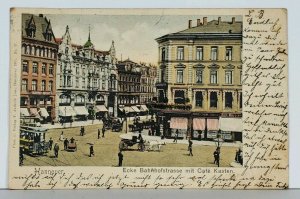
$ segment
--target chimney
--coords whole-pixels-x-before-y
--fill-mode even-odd
[[[207,25],[207,17],[203,17],[203,25]]]
[[[193,27],[192,26],[192,20],[189,20],[188,27],[189,28]]]
[[[235,17],[232,17],[232,24],[236,23],[235,22]]]
[[[222,24],[221,23],[221,17],[218,17],[218,25]]]
[[[201,19],[197,19],[197,26],[201,26]]]

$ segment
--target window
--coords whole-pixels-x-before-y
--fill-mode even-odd
[[[174,103],[179,104],[184,104],[185,102],[185,94],[183,90],[176,90],[174,94]]]
[[[196,60],[203,60],[203,47],[197,47],[196,50]]]
[[[32,80],[31,90],[36,91],[37,89],[37,80]]]
[[[42,74],[46,74],[46,64],[44,63],[42,63]]]
[[[46,90],[46,82],[47,81],[43,80],[41,82],[41,90],[44,91]]]
[[[23,79],[22,81],[21,90],[23,91],[27,91],[28,89],[28,80],[27,79]]]
[[[243,78],[242,69],[240,72],[240,84],[242,84]]]
[[[70,87],[72,86],[71,77],[72,76],[67,76],[67,86]]]
[[[161,60],[164,61],[166,60],[166,48],[164,47],[163,46],[161,56]]]
[[[80,95],[77,95],[76,98],[76,103],[84,103],[85,101],[85,100],[84,96]]]
[[[203,70],[196,70],[195,83],[199,84],[203,83],[202,81],[203,77],[202,79],[203,75]]]
[[[232,60],[232,47],[226,47],[225,61],[226,60]]]
[[[213,108],[217,108],[218,101],[217,92],[210,92],[210,107]]]
[[[98,84],[97,79],[93,79],[93,87],[96,88],[99,86],[96,84]]]
[[[78,88],[79,88],[79,77],[76,77],[75,83],[75,87]]]
[[[38,63],[37,62],[33,62],[32,71],[32,72],[37,74],[38,72]]]
[[[233,99],[232,92],[225,92],[225,108],[232,108],[232,103]]]
[[[22,70],[24,72],[28,72],[28,61],[23,61]]]
[[[20,100],[21,98],[20,103],[21,106],[26,106],[27,104],[27,97],[21,97]]]
[[[184,47],[178,47],[177,50],[177,60],[184,60]]]
[[[49,91],[53,91],[53,81],[49,81],[49,88],[48,86],[49,90]]]
[[[79,67],[77,65],[76,70],[76,74],[79,75]]]
[[[242,99],[242,93],[239,93],[239,108],[242,109],[243,102]]]
[[[175,82],[179,83],[183,83],[183,71],[184,70],[181,69],[177,70],[177,81]]]
[[[30,105],[37,105],[37,98],[30,98]]]
[[[213,84],[217,84],[218,83],[217,78],[217,71],[215,70],[211,70],[210,73],[210,83]]]
[[[218,48],[216,47],[212,47],[211,50],[211,60],[217,60],[217,58]]]
[[[195,95],[195,106],[198,107],[202,107],[203,105],[203,96],[201,91],[197,91]]]
[[[53,75],[53,72],[54,68],[53,64],[50,64],[49,69],[49,74],[52,75]]]
[[[106,85],[105,76],[102,76],[102,90],[105,90],[106,86],[105,83]]]
[[[232,73],[233,71],[228,70],[226,71],[225,72],[225,84],[232,84]]]
[[[86,81],[85,78],[82,78],[82,88],[85,88]]]

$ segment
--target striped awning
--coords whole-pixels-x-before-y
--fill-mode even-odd
[[[138,112],[136,113],[140,112],[139,108],[136,106],[131,106],[131,108],[135,111],[133,112]]]
[[[242,118],[220,118],[219,127],[219,129],[223,131],[238,132],[242,132]]]
[[[33,116],[39,116],[39,114],[37,108],[30,108],[30,115]]]
[[[219,130],[219,120],[217,119],[207,119],[207,130],[211,130],[214,131]]]
[[[170,123],[170,128],[175,129],[182,129],[186,130],[188,127],[188,120],[187,118],[179,117],[172,117]]]
[[[89,115],[89,114],[85,106],[74,106],[74,110],[77,116],[78,115]]]
[[[126,113],[130,113],[135,112],[132,108],[133,107],[125,106],[124,109]]]
[[[205,130],[205,119],[203,118],[194,118],[193,121],[193,130]]]
[[[30,116],[29,112],[27,108],[20,108],[20,115],[23,116],[28,116],[26,117]]]
[[[107,108],[103,105],[100,105],[96,106],[97,113],[98,112],[108,112]]]
[[[145,112],[149,110],[148,109],[146,105],[141,105],[140,108],[140,110]]]
[[[46,118],[50,116],[49,115],[46,109],[44,108],[40,108],[39,112],[41,116]]]

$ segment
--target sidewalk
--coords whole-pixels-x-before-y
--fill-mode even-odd
[[[64,123],[63,125],[60,123],[54,123],[54,125],[50,124],[50,123],[40,125],[44,128],[49,129],[57,129],[70,128],[75,127],[86,126],[98,124],[102,124],[102,121],[96,120],[88,120],[86,121],[75,121],[71,123],[73,124],[69,123]]]

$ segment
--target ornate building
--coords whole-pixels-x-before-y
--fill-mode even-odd
[[[37,121],[45,122],[53,120],[56,116],[55,111],[56,79],[55,75],[56,73],[56,65],[58,44],[56,44],[55,37],[53,33],[50,20],[49,20],[41,14],[38,16],[30,14],[22,14],[22,51],[21,57],[22,61],[21,72],[21,94],[20,98],[21,114],[21,119],[31,118]]]
[[[155,88],[156,78],[157,69],[155,66],[151,65],[142,64],[141,67],[141,104],[147,104],[153,100],[153,99],[156,95],[156,86]]]
[[[111,92],[115,92],[117,88],[117,76],[115,50],[114,43],[113,41],[110,50],[104,51],[96,50],[91,40],[90,33],[89,34],[88,39],[84,45],[73,44],[71,38],[68,25],[66,31],[62,38],[57,40],[59,43],[57,71],[57,113],[63,121],[70,121],[71,119],[82,120],[100,118],[107,114],[116,115],[117,113],[116,101],[115,96],[110,94]],[[109,96],[113,100],[112,103],[108,103]]]
[[[241,129],[242,93],[242,63],[241,59],[242,45],[242,22],[238,21],[233,17],[231,21],[222,21],[221,16],[217,20],[207,21],[207,17],[204,17],[202,22],[198,18],[196,27],[192,25],[192,20],[189,20],[188,29],[178,32],[165,35],[156,39],[159,45],[159,59],[157,93],[158,103],[156,107],[160,108],[158,112],[160,116],[161,122],[170,127],[171,132],[163,132],[168,136],[172,136],[175,130],[179,129],[181,136],[185,136],[195,138],[216,138],[221,129],[222,137],[226,140],[242,140]]]
[[[140,109],[136,106],[141,104],[140,103],[140,99],[141,93],[140,94],[141,82],[141,65],[132,61],[128,58],[127,60],[119,62],[117,65],[118,71],[118,91],[117,95],[119,111],[119,116],[125,114],[130,115],[136,113],[140,113]]]

